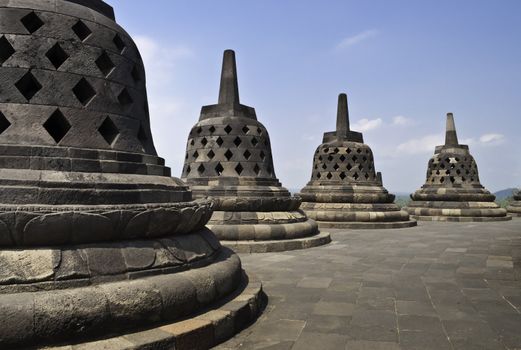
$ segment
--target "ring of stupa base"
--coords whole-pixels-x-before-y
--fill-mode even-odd
[[[319,233],[318,226],[316,222],[307,218],[299,212],[285,213],[277,213],[268,220],[264,221],[260,220],[256,224],[249,221],[231,224],[221,220],[221,218],[238,213],[217,212],[212,217],[217,216],[217,221],[210,220],[207,227],[213,231],[220,240],[229,241],[265,241],[298,239],[313,236]],[[296,219],[289,222],[285,217],[280,220],[277,220],[276,216],[294,217]],[[259,212],[257,213],[246,213],[249,215],[257,215],[260,219],[267,213]]]
[[[377,191],[367,190],[366,191],[362,190],[351,191],[342,190],[318,188],[306,188],[297,196],[301,197],[303,202],[335,203],[364,203],[368,204],[379,203],[393,203],[395,196],[381,190]]]
[[[128,260],[122,259],[133,273],[125,273],[126,278],[117,281],[113,275],[98,276],[87,282],[81,278],[77,278],[77,287],[68,288],[53,281],[54,288],[50,290],[40,290],[23,293],[0,293],[0,347],[14,347],[88,341],[98,338],[144,327],[151,327],[187,317],[194,317],[198,311],[209,305],[225,299],[231,294],[237,291],[241,283],[242,271],[240,259],[227,248],[217,247],[218,241],[214,238],[213,247],[208,243],[202,248],[200,239],[191,240],[187,237],[184,246],[178,245],[162,251],[162,253],[190,256],[194,259],[198,255],[206,257],[196,261],[168,267],[144,269],[135,267],[143,262],[142,249],[138,242],[127,242],[129,246],[140,247],[127,255]],[[96,268],[111,269],[122,260],[114,248],[106,259],[98,262]],[[42,255],[41,250],[19,251],[37,258]],[[97,255],[101,256],[106,248],[96,247]],[[210,249],[214,253],[208,256],[200,249]],[[156,250],[156,259],[159,259],[160,250]],[[22,271],[24,267],[20,265],[18,271]],[[17,261],[21,264],[27,259]],[[118,243],[118,252],[122,248]],[[195,233],[188,236],[199,236]]]
[[[192,202],[138,204],[134,205],[0,205],[0,247],[35,247],[53,245],[98,243],[121,240],[157,238],[172,235],[179,235],[202,229],[212,214],[212,205],[210,201],[201,200]]]
[[[436,201],[469,202],[494,202],[495,196],[482,187],[468,188],[425,187],[415,192],[411,197],[415,201]]]
[[[464,222],[503,221],[507,221],[513,218],[507,214],[506,209],[501,208],[493,202],[437,202],[433,201],[427,202],[413,201],[404,209],[410,214],[412,218],[421,221],[459,221]]]

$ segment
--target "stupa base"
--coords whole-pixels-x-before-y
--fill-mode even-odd
[[[97,341],[78,344],[82,349],[88,350],[107,349],[113,350],[134,349],[165,349],[188,350],[205,350],[222,343],[254,322],[261,313],[266,302],[266,296],[262,289],[262,284],[256,277],[243,272],[241,286],[238,291],[222,302],[208,307],[192,318],[137,332],[128,333]],[[71,349],[70,345],[59,347],[53,347],[48,349]]]
[[[516,217],[521,217],[521,200],[514,199],[512,202],[510,202],[506,209],[509,214]]]
[[[469,217],[447,216],[423,216],[411,215],[411,219],[412,218],[418,221],[432,221],[455,222],[484,222],[503,221],[507,221],[512,220],[512,216],[508,215],[503,217]]]
[[[417,222],[413,220],[408,221],[394,222],[337,222],[317,221],[319,228],[324,228],[347,229],[388,229],[409,228],[417,226]]]
[[[420,201],[413,201],[406,209],[413,219],[420,221],[435,221],[458,222],[479,222],[502,221],[507,221],[512,219],[511,215],[507,215],[507,210],[498,206],[495,202],[444,202],[432,201],[428,202]]]
[[[233,250],[238,253],[262,253],[279,252],[312,248],[327,244],[331,242],[330,234],[326,232],[321,232],[312,236],[303,238],[282,240],[258,241],[249,240],[241,241],[221,241],[221,244]]]

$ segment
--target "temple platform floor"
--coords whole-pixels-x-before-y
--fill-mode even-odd
[[[281,253],[241,254],[245,269],[258,276],[269,299],[266,309],[257,322],[215,349],[317,350],[341,349],[354,350],[426,350],[521,349],[521,217],[509,222],[469,223],[420,222],[417,228],[386,230],[342,230],[328,229],[334,239],[331,244],[310,249]]]

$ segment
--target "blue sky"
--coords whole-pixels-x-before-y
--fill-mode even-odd
[[[107,0],[115,8],[118,21],[137,41],[146,63],[153,134],[158,152],[172,168],[174,176],[180,176],[188,133],[199,116],[200,106],[217,102],[222,51],[233,48],[237,55],[241,102],[256,108],[259,120],[267,127],[271,137],[276,172],[283,185],[290,188],[302,188],[310,178],[313,152],[321,141],[323,132],[334,130],[337,95],[342,91],[348,93],[352,129],[364,132],[365,142],[372,147],[376,160],[376,168],[383,173],[384,185],[393,192],[410,192],[424,184],[427,161],[443,138],[446,112],[454,112],[460,140],[469,143],[480,170],[482,183],[492,191],[521,185],[521,162],[519,136],[521,128],[521,0],[438,0],[434,1],[342,0],[250,0]]]

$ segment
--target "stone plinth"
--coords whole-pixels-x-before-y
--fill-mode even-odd
[[[276,177],[273,164],[270,140],[267,130],[257,119],[254,108],[240,104],[236,69],[235,54],[229,49],[224,54],[219,100],[217,105],[203,106],[199,122],[192,128],[188,140],[186,156],[182,177],[190,186],[195,198],[211,197],[215,206],[215,211],[208,225],[225,244],[235,247],[234,241],[256,247],[252,251],[269,251],[302,248],[328,242],[329,236],[319,234],[317,225],[313,220],[309,220],[303,212],[299,211],[300,199],[292,196],[281,184]],[[301,242],[297,245],[280,243]]]
[[[495,196],[481,185],[477,165],[467,145],[459,145],[453,116],[450,112],[447,116],[447,125],[445,145],[436,147],[434,156],[429,160],[426,183],[420,189],[411,195],[412,201],[407,208],[412,217],[419,220],[438,221],[494,221],[511,220],[505,209],[501,208],[494,202]]]
[[[512,200],[507,208],[507,210],[511,215],[516,216],[521,216],[521,191],[517,191],[514,195]]]
[[[113,9],[101,0],[41,1],[9,0],[0,6],[0,74],[2,81],[0,96],[0,322],[0,349],[75,344],[151,328],[194,317],[200,312],[241,292],[246,282],[238,256],[221,245],[213,233],[204,226],[212,215],[212,203],[206,200],[192,201],[192,194],[181,180],[170,177],[170,170],[156,153],[150,129],[143,63],[132,39],[113,19]]]
[[[347,228],[395,228],[416,226],[416,222],[409,219],[408,213],[401,210],[394,202],[395,196],[391,194],[383,187],[381,174],[376,172],[373,154],[371,148],[363,142],[363,134],[350,130],[347,97],[344,93],[339,96],[337,119],[337,131],[325,133],[323,142],[317,149],[314,156],[311,181],[301,191],[299,195],[303,201],[301,208],[305,211],[308,216],[318,222],[320,227]]]

